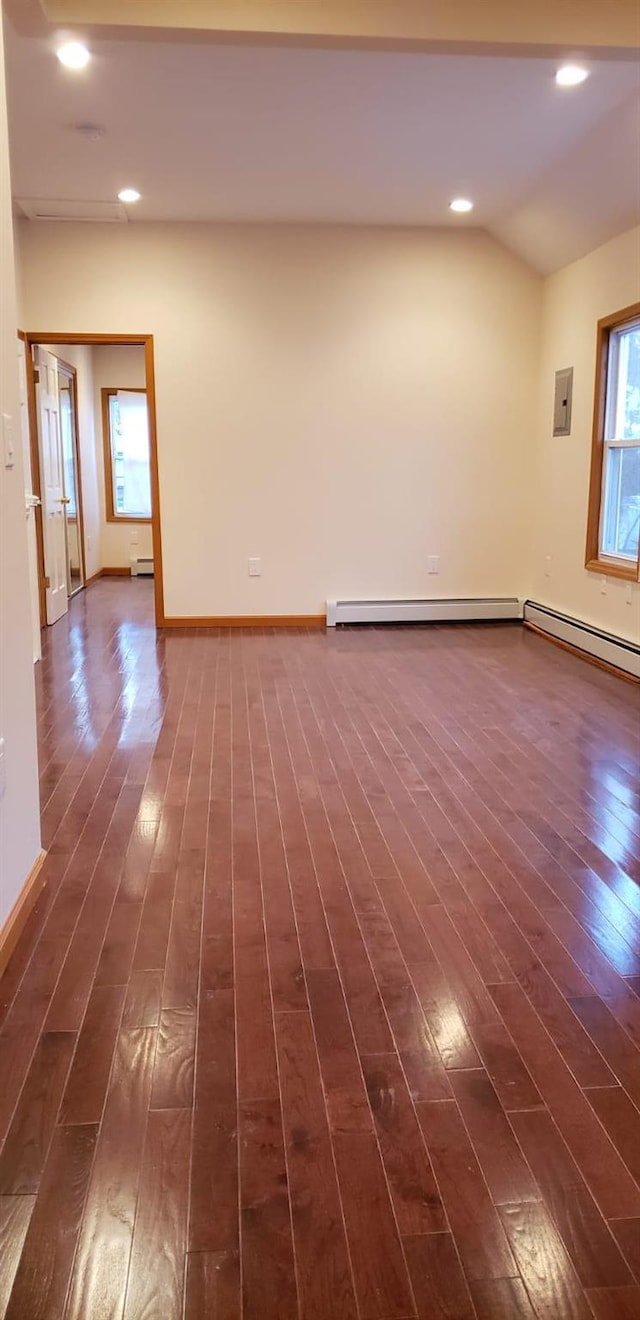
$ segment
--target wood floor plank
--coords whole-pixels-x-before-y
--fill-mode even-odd
[[[424,1236],[406,1237],[403,1242],[420,1320],[475,1320],[475,1313],[467,1283],[464,1276],[452,1237],[449,1233],[435,1233]]]
[[[420,1130],[399,1059],[394,1055],[364,1056],[362,1062],[366,1086],[400,1233],[405,1236],[445,1232],[447,1227],[444,1210],[429,1160],[420,1140]]]
[[[589,1290],[587,1295],[597,1320],[637,1320],[640,1315],[640,1287],[634,1286],[623,1288],[606,1288]]]
[[[446,1068],[471,1068],[481,1066],[481,1061],[464,1019],[461,1004],[453,992],[440,966],[434,962],[410,967],[411,977],[431,1032]]]
[[[184,1320],[241,1320],[240,1273],[238,1253],[193,1252],[186,1256],[186,1275]]]
[[[455,1101],[418,1104],[417,1112],[452,1231],[467,1279],[499,1278],[515,1276],[517,1269],[496,1210],[493,1205]]]
[[[168,943],[163,992],[163,1007],[184,1012],[194,1012],[197,1005],[197,996],[201,926],[202,889],[203,877],[199,879],[198,891],[186,898],[178,897],[181,892],[181,877],[179,868],[176,885],[176,894]]]
[[[196,1014],[188,1009],[165,1008],[161,1009],[157,1038],[157,1045],[151,1101],[151,1109],[166,1109],[191,1108],[193,1099],[196,1023]]]
[[[132,1243],[156,1044],[156,1029],[123,1027],[118,1038],[111,1078],[91,1172],[65,1314],[65,1320],[85,1315],[97,1318],[121,1316],[124,1304]]]
[[[590,1320],[590,1308],[555,1226],[542,1203],[529,1202],[518,1205],[500,1207],[500,1214],[524,1283],[534,1308],[534,1313],[543,1320],[550,1320],[561,1317],[565,1320]]]
[[[520,1278],[508,1279],[475,1281],[470,1284],[477,1320],[536,1320],[536,1316],[545,1312],[534,1312],[529,1296]]]
[[[587,998],[571,1000],[571,1005],[582,1024],[599,1049],[613,1071],[617,1079],[626,1090],[636,1106],[640,1108],[640,1052],[609,1010],[608,1005],[597,997],[591,996]]]
[[[97,1135],[97,1125],[87,1125],[56,1128],[37,1198],[30,1220],[6,1313],[7,1320],[58,1320],[63,1312]]]
[[[640,1283],[640,1219],[614,1219],[610,1221],[609,1226],[615,1237],[638,1283]]]
[[[293,1257],[291,1222],[280,1105],[279,1101],[264,1100],[244,1103],[240,1105],[240,1183],[243,1316],[248,1320],[261,1320],[265,1314],[276,1314],[284,1320],[297,1320],[298,1306]]]
[[[75,1035],[67,1033],[45,1033],[41,1035],[0,1160],[0,1195],[37,1193],[75,1045]]]
[[[158,970],[133,970],[129,978],[124,1008],[123,1027],[157,1027],[160,1018],[162,989],[162,972]]]
[[[581,1282],[585,1287],[618,1286],[632,1282],[629,1272],[606,1224],[582,1179],[577,1166],[547,1111],[537,1110],[511,1114],[511,1122]]]
[[[493,1201],[495,1205],[539,1199],[539,1191],[518,1145],[492,1083],[484,1070],[461,1070],[451,1073],[452,1088]]]
[[[304,1012],[277,1014],[278,1046],[285,1140],[301,1313],[308,1320],[324,1320],[330,1313],[344,1320],[355,1320],[358,1315],[318,1064],[310,1017]]]
[[[124,1311],[124,1320],[139,1320],[140,1316],[162,1313],[163,1320],[181,1320],[183,1307],[184,1277],[187,1230],[190,1116],[186,1109],[150,1112],[148,1120]]]
[[[0,1197],[0,1259],[2,1263],[0,1270],[0,1315],[5,1316],[30,1220],[35,1203],[35,1196],[23,1195]]]
[[[412,983],[404,978],[399,982],[382,986],[381,992],[386,1013],[391,1027],[397,1050],[405,1071],[414,1100],[437,1100],[450,1098],[452,1093],[443,1057],[432,1034],[422,1007]]]
[[[336,1163],[352,1264],[359,1312],[363,1320],[374,1320],[378,1317],[407,1317],[415,1314],[413,1300],[397,1228],[375,1136],[365,1133],[339,1133],[334,1136]]]
[[[474,1026],[474,1040],[488,1075],[505,1111],[534,1108],[544,1102],[514,1042],[502,1021],[498,1021]]]
[[[194,1252],[231,1253],[239,1251],[238,1135],[234,990],[209,991],[201,998],[199,1008],[191,1162],[189,1250]]]
[[[82,1028],[79,1035],[60,1110],[60,1122],[67,1124],[100,1123],[117,1038],[123,1010],[125,991],[124,985],[114,986],[96,986],[91,994]]]
[[[640,1190],[604,1129],[598,1122],[586,1094],[598,1099],[603,1093],[599,1087],[589,1093],[580,1091],[572,1075],[519,988],[511,985],[492,986],[492,993],[513,1036],[517,1039],[520,1050],[552,1115],[606,1218],[618,1213],[633,1217],[640,1213]],[[615,1088],[603,1088],[607,1093],[621,1090]]]
[[[142,910],[142,904],[116,901],[106,933],[95,977],[95,986],[116,986],[126,984],[132,963]]]
[[[373,1131],[373,1123],[365,1086],[338,974],[335,969],[312,970],[307,973],[307,983],[312,1020],[317,1044],[322,1078],[327,1104],[331,1131]]]
[[[278,1086],[271,992],[268,969],[262,900],[259,882],[234,883],[234,968],[236,999],[236,1021],[238,1060],[238,1090],[240,1099],[277,1098]]]
[[[640,1188],[640,1141],[638,1136],[640,1129],[640,1113],[636,1107],[621,1087],[604,1087],[587,1090],[585,1094],[616,1149],[624,1161],[631,1176]]]

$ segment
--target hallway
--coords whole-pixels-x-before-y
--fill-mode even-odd
[[[72,602],[68,617],[45,633],[37,675],[43,840],[47,884],[0,986],[0,1317],[15,1320],[568,1320],[638,1320],[640,1309],[640,688],[607,675],[513,625],[299,631],[154,632],[151,582],[103,579]]]

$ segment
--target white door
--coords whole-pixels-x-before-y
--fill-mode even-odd
[[[25,486],[25,513],[27,524],[28,551],[31,605],[33,656],[35,662],[41,658],[40,615],[36,527],[36,507],[40,500],[33,494],[33,479],[30,446],[26,368],[26,352],[24,340],[18,339],[18,356],[20,387],[20,414]]]
[[[37,359],[37,406],[40,461],[46,595],[47,624],[54,624],[68,609],[64,478],[63,455],[60,425],[57,361],[53,354],[39,348]]]

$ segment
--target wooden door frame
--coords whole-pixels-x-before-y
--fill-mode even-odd
[[[155,628],[163,627],[165,623],[159,478],[157,444],[157,423],[155,378],[154,337],[150,334],[98,334],[63,332],[31,332],[23,334],[26,347],[28,401],[32,464],[35,444],[37,467],[33,475],[38,477],[38,489],[33,493],[41,496],[37,422],[37,411],[32,349],[36,345],[50,345],[143,347],[145,355],[145,380],[147,395],[152,506],[151,522],[154,565]],[[36,524],[39,558],[40,598],[41,620],[43,616],[44,580],[44,545],[42,533],[42,509]]]
[[[37,420],[37,403],[34,365],[30,342],[26,334],[19,330],[18,336],[25,344],[25,359],[30,460],[31,466],[31,491],[40,501],[34,509],[36,538],[39,612],[40,628],[47,626],[46,613],[46,595],[44,565],[45,561],[44,546],[44,534],[42,504],[42,490]]]
[[[82,471],[79,436],[79,418],[77,388],[77,368],[58,357],[59,367],[73,380],[72,400],[76,470],[76,487],[77,517],[79,551],[82,573],[82,590],[86,585],[86,565],[82,479]]]

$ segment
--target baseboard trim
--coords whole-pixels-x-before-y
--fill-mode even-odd
[[[132,577],[130,567],[118,566],[103,567],[86,580],[85,584],[85,589],[89,587],[99,580],[105,577]]]
[[[326,627],[326,614],[312,615],[258,615],[242,616],[238,615],[226,616],[167,616],[158,626],[163,629],[200,629],[223,628],[227,629],[240,628],[313,628],[321,629]]]
[[[46,883],[46,879],[43,874],[43,865],[47,854],[43,849],[34,863],[18,897],[0,932],[0,977],[2,976],[29,917]]]
[[[611,660],[607,660],[573,641],[569,641],[566,637],[560,636],[532,621],[526,617],[527,606],[525,606],[524,627],[544,640],[606,672],[633,684],[640,685],[640,677],[628,669],[615,664]],[[633,652],[635,648],[624,645],[624,649]],[[567,620],[567,624],[574,624],[579,629],[577,622]],[[588,640],[588,630],[585,625],[585,640]],[[558,616],[561,621],[563,616]]]

